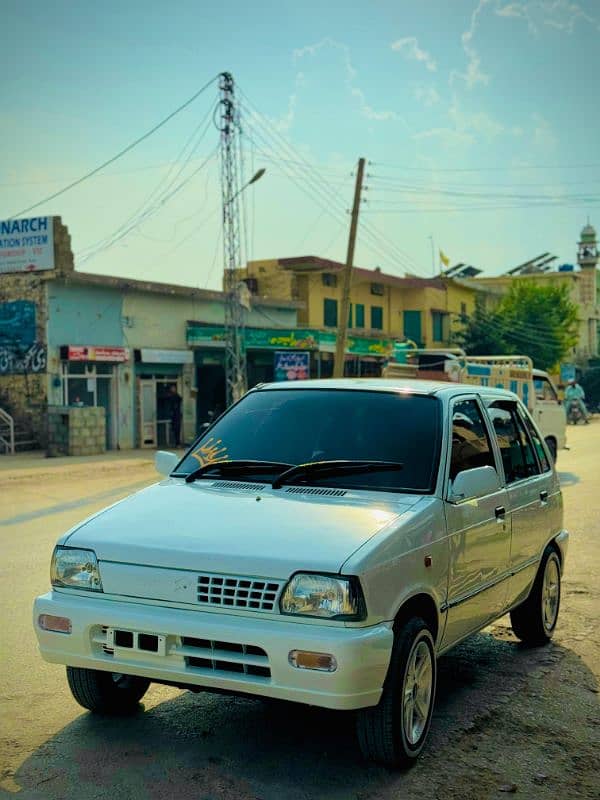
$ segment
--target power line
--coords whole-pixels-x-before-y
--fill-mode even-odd
[[[151,201],[162,194],[163,197],[183,172],[205,136],[210,126],[210,117],[215,107],[212,106],[185,142],[167,175],[163,176],[134,212],[127,217],[111,234],[90,245],[83,248],[76,254],[76,258],[83,258],[86,262],[97,253],[105,250],[111,247],[135,229],[161,205],[150,206]],[[175,175],[171,176],[173,169],[184,155],[189,146],[190,151]],[[193,140],[204,125],[203,129],[194,145]]]
[[[502,192],[468,192],[461,190],[435,189],[429,189],[425,187],[406,184],[392,187],[380,187],[376,186],[376,190],[388,193],[399,193],[418,196],[435,196],[470,199],[511,200],[564,200],[581,200],[596,199],[600,196],[587,193],[581,194],[554,193],[562,196],[555,198],[550,195],[512,193]]]
[[[429,207],[425,206],[405,208],[401,207],[378,209],[366,209],[364,213],[391,214],[438,213],[451,213],[491,211],[503,210],[538,209],[561,208],[587,208],[596,204],[596,201],[592,202],[585,202],[556,203],[533,203],[502,205],[464,206],[459,205],[442,207]]]
[[[288,176],[302,191],[308,195],[323,208],[324,204],[329,215],[337,219],[334,209],[340,214],[340,201],[338,196],[320,175],[317,183],[312,175],[313,169],[310,163],[297,154],[289,143],[278,134],[273,132],[263,122],[263,128],[259,129],[256,124],[265,118],[242,91],[245,101],[252,106],[251,112],[246,118],[249,122],[254,135],[260,139],[267,148],[285,148],[293,157],[279,160],[285,163],[290,172]],[[367,239],[370,247],[386,260],[390,259],[393,262],[405,263],[410,257],[400,252],[396,245],[389,240],[380,232],[376,232],[371,224],[361,224],[361,238]],[[305,170],[304,174],[299,176],[295,164],[302,164]],[[299,182],[299,179],[311,181],[312,187],[304,187]],[[407,266],[409,270],[420,269],[413,263]]]
[[[600,183],[600,179],[586,177],[580,180],[564,180],[558,179],[553,182],[523,182],[519,181],[507,182],[497,182],[486,179],[482,182],[462,181],[447,182],[438,180],[432,175],[428,176],[414,175],[404,177],[368,174],[367,178],[383,189],[392,190],[387,187],[403,186],[405,180],[420,181],[417,185],[421,188],[437,191],[439,189],[475,189],[489,187],[502,187],[515,189],[523,187],[531,187],[555,189],[559,186],[575,186]]]
[[[65,187],[28,207],[12,215],[9,219],[11,219],[22,216],[43,204],[57,198],[85,181],[103,169],[116,161],[152,135],[178,114],[191,104],[217,80],[218,76],[215,76],[203,86],[191,97],[152,128],[108,160],[78,179],[72,182]]]
[[[140,225],[147,220],[163,207],[201,171],[206,165],[210,161],[215,157],[217,148],[214,148],[207,158],[203,161],[201,165],[197,168],[174,188],[171,192],[162,196],[153,207],[146,210],[138,219],[134,221],[118,235],[113,237],[108,243],[102,245],[84,256],[81,260],[82,264],[86,263],[93,258],[112,247],[131,233]]]
[[[556,169],[556,170],[600,168],[600,162],[562,165],[553,164],[537,165],[521,165],[456,168],[418,167],[382,162],[376,162],[370,161],[368,166],[380,166],[388,168],[414,172],[422,172],[461,173],[468,173],[492,171],[501,171],[506,172],[524,170]]]

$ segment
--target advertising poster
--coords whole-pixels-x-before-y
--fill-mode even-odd
[[[308,379],[310,376],[310,352],[288,351],[276,351],[274,358],[274,363],[275,381],[287,381]]]

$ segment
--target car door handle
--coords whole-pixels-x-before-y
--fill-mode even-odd
[[[548,491],[544,490],[540,492],[540,500],[542,504],[543,504],[547,503],[548,499]]]
[[[506,514],[506,510],[504,506],[499,506],[495,508],[495,515],[498,521],[503,521]]]

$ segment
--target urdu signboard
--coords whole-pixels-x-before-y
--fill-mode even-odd
[[[15,219],[0,221],[0,273],[28,272],[54,269],[54,250],[53,217],[37,217],[26,219]]]

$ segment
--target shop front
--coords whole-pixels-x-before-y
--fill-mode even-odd
[[[105,346],[62,345],[60,349],[60,359],[61,363],[60,376],[62,399],[62,404],[66,406],[78,406],[101,407],[105,408],[106,430],[106,449],[115,449],[118,445],[117,423],[119,404],[119,389],[117,377],[118,365],[130,362],[130,348]]]
[[[336,335],[332,332],[309,329],[268,329],[247,327],[244,331],[244,341],[246,353],[248,389],[262,382],[327,377],[332,377],[336,340]],[[225,329],[220,326],[206,326],[188,322],[187,333],[187,344],[193,349],[196,368],[197,402],[197,425],[213,419],[225,410]],[[381,375],[381,370],[393,347],[392,341],[361,337],[349,336],[345,356],[345,374],[349,376],[365,377]]]
[[[174,350],[142,348],[134,350],[136,386],[136,438],[140,448],[175,447],[181,444],[185,437],[182,433],[182,424],[187,412],[188,396],[184,388],[190,385],[190,376],[193,369],[193,353],[189,350]]]

